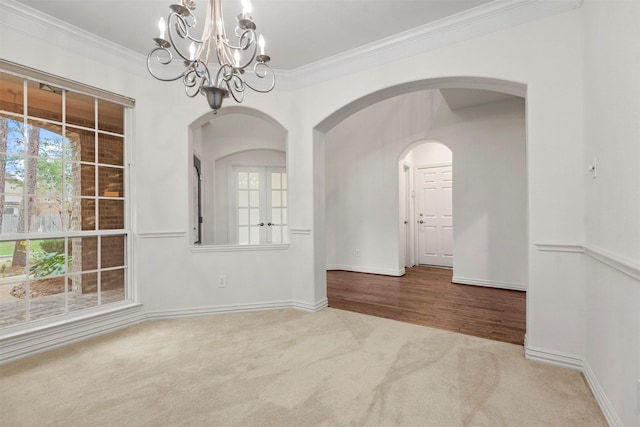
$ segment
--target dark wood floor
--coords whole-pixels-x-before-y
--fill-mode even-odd
[[[447,269],[424,267],[407,268],[405,276],[397,277],[341,271],[327,271],[327,287],[329,307],[357,312],[461,333],[510,343],[523,344],[526,324],[526,292],[456,284],[451,283],[452,271]]]

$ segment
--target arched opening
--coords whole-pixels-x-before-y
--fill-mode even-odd
[[[283,126],[271,117],[255,109],[240,106],[224,107],[216,114],[209,112],[196,120],[189,126],[190,154],[189,159],[193,161],[190,197],[190,226],[193,244],[214,245],[244,245],[282,243],[288,242],[287,187],[286,159],[287,141],[287,132]]]
[[[456,255],[452,282],[525,291],[528,279],[528,245],[525,86],[491,79],[453,78],[431,80],[401,85],[365,96],[340,109],[316,127],[314,149],[316,153],[324,152],[322,171],[316,174],[316,196],[320,188],[325,200],[315,200],[325,215],[316,219],[317,234],[326,235],[326,243],[316,237],[316,267],[397,276],[403,276],[410,250],[402,231],[408,234],[400,206],[406,203],[406,185],[402,185],[405,157],[415,147],[426,140],[445,141],[456,159],[456,181],[458,191],[449,193],[452,203],[452,211],[459,212],[453,219],[450,249]],[[419,218],[412,218],[416,226]],[[324,273],[317,270],[317,277]]]

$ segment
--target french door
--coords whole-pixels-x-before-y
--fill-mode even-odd
[[[243,167],[235,166],[234,171],[236,189],[234,193],[235,199],[231,202],[234,212],[230,217],[235,221],[234,227],[238,244],[283,243],[287,241],[288,228],[287,191],[287,174],[284,168],[268,167]]]

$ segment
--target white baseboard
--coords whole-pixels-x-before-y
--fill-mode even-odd
[[[282,309],[296,309],[313,312],[318,311],[328,306],[328,301],[326,298],[314,304],[298,301],[282,301],[246,304],[240,304],[149,312],[145,313],[142,304],[134,304],[115,308],[107,312],[84,317],[28,331],[19,332],[0,338],[0,365],[4,364],[110,332],[148,320],[159,319],[166,319],[227,313]]]
[[[4,337],[0,341],[0,365],[80,341],[145,321],[145,315],[141,304],[132,304],[123,307],[119,307],[104,313],[95,314],[91,316],[71,320],[66,322],[43,327],[31,331],[27,331]]]
[[[525,349],[525,357],[530,360],[575,370],[583,371],[583,359],[580,357],[575,355],[560,353],[538,348],[526,346]]]
[[[534,348],[525,346],[525,357],[530,360],[580,371],[584,376],[609,426],[614,427],[624,427],[623,424],[590,366],[588,361],[578,356],[559,353],[538,348]]]
[[[326,298],[314,304],[297,301],[280,301],[244,304],[235,304],[172,310],[147,311],[147,319],[152,320],[211,315],[225,313],[232,313],[256,311],[284,309],[296,309],[313,312],[320,310],[328,306],[328,301]]]
[[[326,298],[314,304],[310,304],[303,302],[298,301],[294,301],[293,300],[292,305],[294,308],[306,311],[315,312],[327,307],[328,305],[328,299]]]
[[[623,427],[623,424],[605,393],[597,378],[591,368],[587,360],[585,360],[583,364],[583,374],[593,394],[601,409],[606,420],[611,427]]]
[[[367,267],[333,264],[331,265],[327,265],[326,268],[328,270],[339,270],[364,273],[384,275],[393,276],[399,277],[405,275],[405,269],[397,270],[393,270],[373,268]]]
[[[235,304],[204,307],[168,310],[147,311],[147,319],[151,320],[160,319],[166,319],[186,317],[201,316],[216,314],[254,311],[269,310],[292,308],[293,304],[289,301],[277,301],[273,302],[269,302],[245,304]]]
[[[465,278],[457,276],[453,276],[452,281],[453,283],[458,284],[473,285],[477,286],[490,287],[502,289],[522,291],[527,291],[527,285],[518,283],[513,283],[497,281],[490,281],[482,279]]]

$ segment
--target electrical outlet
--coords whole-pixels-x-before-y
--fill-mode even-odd
[[[223,288],[227,286],[227,279],[225,275],[220,275],[218,281],[218,287]]]
[[[355,254],[358,258],[360,255],[360,250],[359,248],[355,250]]]

